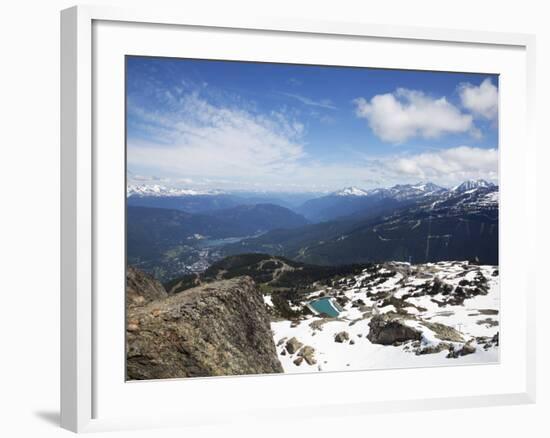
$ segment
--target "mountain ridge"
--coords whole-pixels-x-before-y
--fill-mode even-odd
[[[252,239],[245,239],[237,244],[224,246],[225,254],[233,254],[237,252],[267,252],[304,262],[324,265],[399,260],[420,263],[442,260],[476,260],[489,264],[498,264],[498,190],[495,185],[462,192],[444,192],[437,196],[429,196],[414,203],[402,204],[386,213],[370,217],[349,217],[303,227],[293,230],[273,231]]]

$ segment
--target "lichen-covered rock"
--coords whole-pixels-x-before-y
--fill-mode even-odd
[[[391,345],[397,342],[414,341],[421,339],[421,331],[418,330],[405,324],[402,319],[391,314],[375,315],[369,323],[370,332],[367,336],[371,343],[386,345]]]
[[[299,350],[303,345],[296,337],[294,337],[287,341],[285,348],[289,354],[293,354]]]
[[[167,292],[161,283],[148,274],[135,268],[132,266],[128,266],[126,274],[126,303],[127,307],[143,306],[152,301],[168,297]]]
[[[439,340],[451,342],[465,342],[462,334],[452,327],[439,323],[430,322],[426,321],[422,321],[422,325],[430,330],[435,333],[436,336]]]
[[[304,358],[308,365],[312,365],[316,364],[315,354],[315,350],[313,347],[305,345],[298,353],[298,356]]]
[[[135,330],[127,331],[127,378],[131,380],[250,374],[276,373],[284,372],[277,356],[270,326],[270,319],[265,308],[262,296],[250,277],[240,277],[234,279],[215,282],[150,302],[146,306],[128,307],[128,319],[133,321]]]

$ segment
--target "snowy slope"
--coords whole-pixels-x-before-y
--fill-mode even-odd
[[[398,263],[378,265],[376,270],[342,280],[338,286],[324,288],[309,294],[302,304],[306,305],[311,300],[321,296],[332,297],[345,305],[340,306],[343,310],[337,318],[324,318],[319,315],[310,315],[297,321],[281,320],[272,322],[275,344],[285,372],[294,373],[321,371],[359,370],[444,365],[453,365],[461,363],[489,363],[498,361],[498,323],[499,301],[498,271],[495,267],[470,265],[466,262],[442,262],[434,264],[414,265]],[[402,322],[423,332],[421,341],[407,341],[394,346],[372,343],[368,338],[371,319],[379,314],[398,315]],[[292,338],[314,349],[314,364],[302,360],[299,365],[294,364],[300,351],[289,354],[286,344]],[[439,339],[439,335],[426,326],[437,322],[451,328],[463,338],[462,342],[445,342]],[[453,344],[454,350],[460,350],[466,343],[476,349],[474,353],[449,359],[448,345]],[[447,289],[437,293],[423,293],[436,283]],[[427,352],[429,347],[436,349],[443,342],[442,351],[429,354],[416,354],[421,351]],[[335,342],[335,336],[344,331],[350,338],[342,342]],[[460,303],[461,290],[466,290],[470,296]],[[266,302],[269,307],[273,301],[267,297]],[[395,306],[407,306],[398,310]]]

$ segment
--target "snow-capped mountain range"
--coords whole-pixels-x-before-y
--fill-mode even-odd
[[[127,197],[133,196],[146,197],[174,197],[187,196],[210,195],[222,194],[222,191],[212,190],[202,190],[190,189],[172,188],[156,184],[154,185],[129,185],[127,188]]]
[[[456,192],[464,192],[481,188],[485,188],[489,189],[497,187],[495,184],[488,182],[482,179],[476,180],[468,180],[452,188],[451,191]]]
[[[357,197],[374,196],[391,197],[397,199],[406,199],[445,193],[446,192],[462,193],[471,190],[482,188],[488,189],[497,188],[495,184],[486,181],[482,179],[476,180],[468,180],[450,189],[447,189],[430,182],[423,182],[415,184],[399,184],[389,188],[378,188],[366,190],[353,186],[343,188],[328,195],[328,196],[347,197]],[[175,197],[224,194],[221,190],[201,190],[186,188],[175,188],[155,184],[151,185],[127,185],[127,196],[153,197]]]
[[[365,190],[360,189],[356,187],[347,187],[342,189],[331,194],[333,196],[366,196],[370,194],[370,192]]]
[[[435,206],[455,209],[460,211],[498,208],[498,186],[490,182],[480,179],[466,181],[450,189],[442,187],[431,182],[422,182],[415,184],[399,184],[389,188],[364,189],[351,186],[321,197],[314,197],[291,209],[312,222],[320,222],[357,214],[370,215],[388,214],[397,209],[414,206],[431,211]],[[129,205],[162,208],[178,209],[189,212],[201,212],[233,207],[249,202],[237,195],[216,190],[201,190],[186,188],[173,188],[160,185],[128,185],[127,192]]]
[[[415,204],[430,209],[434,203],[453,203],[453,199],[463,207],[467,205],[474,206],[495,207],[498,203],[498,186],[482,179],[466,181],[450,189],[442,187],[431,182],[422,182],[415,184],[399,184],[389,188],[364,189],[352,186],[327,195],[306,201],[297,211],[309,220],[316,222],[334,219],[338,217],[351,215],[362,211],[373,215],[391,212],[393,209],[408,206]]]
[[[481,179],[477,180],[468,180],[450,189],[447,189],[430,182],[423,182],[415,184],[399,184],[389,188],[378,188],[369,190],[365,190],[354,186],[348,187],[332,193],[328,196],[363,196],[382,195],[399,199],[406,199],[412,197],[427,196],[449,192],[460,193],[480,188],[484,188],[489,189],[498,187],[494,184]]]

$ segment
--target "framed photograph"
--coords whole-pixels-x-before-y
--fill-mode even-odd
[[[535,274],[526,254],[532,253],[536,236],[535,151],[532,128],[534,84],[534,36],[297,20],[197,17],[170,12],[77,7],[62,11],[62,322],[62,426],[74,431],[197,425],[261,419],[288,418],[535,402],[534,313]]]

